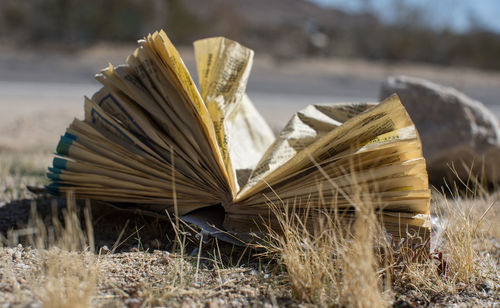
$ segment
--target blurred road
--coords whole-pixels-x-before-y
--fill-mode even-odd
[[[352,101],[378,101],[380,83],[390,74],[406,74],[423,77],[445,85],[453,86],[486,104],[498,117],[500,113],[500,73],[495,73],[472,70],[409,65],[389,66],[377,63],[369,63],[361,61],[321,60],[278,63],[264,57],[256,59],[247,90],[248,94],[274,130],[278,131],[294,113],[309,104]],[[91,96],[100,86],[91,76],[109,61],[115,64],[123,63],[126,56],[134,46],[126,46],[120,49],[99,48],[79,54],[24,53],[0,52],[0,148],[20,148],[42,146],[54,146],[59,136],[72,119],[83,115],[83,95]],[[190,51],[181,50],[189,70],[195,72],[193,56]]]

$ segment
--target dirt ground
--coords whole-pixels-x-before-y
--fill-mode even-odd
[[[0,306],[55,307],[79,306],[124,307],[304,307],[327,306],[327,303],[314,303],[295,297],[286,268],[276,259],[263,256],[263,250],[238,247],[211,239],[201,243],[196,230],[185,228],[181,241],[176,242],[172,224],[167,220],[96,206],[92,207],[92,227],[94,236],[91,243],[97,247],[95,251],[79,250],[78,243],[88,243],[76,229],[64,229],[64,243],[57,240],[49,244],[50,235],[42,237],[40,230],[57,230],[52,220],[57,217],[68,225],[66,200],[62,198],[33,198],[10,202],[0,208],[0,229],[5,247],[0,249]],[[395,270],[391,290],[385,292],[388,299],[384,304],[396,307],[444,306],[467,307],[473,306],[496,307],[500,304],[500,281],[498,277],[500,256],[500,243],[497,237],[477,237],[474,244],[474,275],[466,283],[437,273],[440,263],[426,261],[422,264],[433,268],[414,273],[410,268],[399,267],[399,261],[395,261]],[[44,227],[37,229],[33,219],[35,210],[39,220],[45,222]],[[488,220],[491,228],[499,228],[490,224],[500,217],[497,209]],[[86,207],[84,202],[77,202],[81,218],[85,215],[81,209]],[[84,222],[76,228],[88,229]],[[179,251],[180,242],[185,243]]]

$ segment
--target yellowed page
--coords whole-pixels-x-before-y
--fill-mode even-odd
[[[236,192],[234,175],[230,172],[225,161],[218,143],[218,139],[220,128],[215,127],[210,114],[179,54],[164,32],[160,31],[148,36],[143,44],[144,46],[152,48],[160,57],[163,64],[162,69],[169,77],[168,79],[172,81],[175,87],[187,106],[191,108],[211,148],[209,152],[203,154],[209,156],[214,156],[219,168],[218,173],[220,172],[223,177],[225,183],[220,183],[228,186],[228,193],[230,194],[224,202],[229,202]]]
[[[407,225],[417,228],[424,226],[429,217],[430,199],[425,161],[422,155],[421,144],[415,127],[396,95],[377,105],[356,105],[366,111],[357,113],[334,113],[335,108],[331,107],[332,113],[328,115],[318,110],[317,106],[311,106],[296,114],[263,158],[259,165],[269,166],[269,162],[276,161],[276,165],[263,170],[256,169],[252,180],[237,197],[233,206],[226,209],[225,225],[229,228],[233,227],[236,220],[241,230],[255,227],[254,220],[244,224],[239,220],[245,216],[265,218],[270,216],[269,209],[271,204],[279,208],[293,208],[299,211],[314,211],[320,209],[337,209],[343,211],[354,211],[356,205],[362,203],[372,207],[376,210],[393,215],[400,213],[414,217],[419,214],[419,219],[401,221]],[[385,228],[393,234],[401,229],[390,222]]]
[[[232,168],[232,172],[238,180],[238,184],[244,184],[248,178],[249,174],[254,168],[274,138],[272,131],[246,95],[244,95],[253,59],[253,51],[231,40],[219,37],[196,41],[194,44],[201,94],[214,121],[214,127],[220,127],[218,141],[225,159]]]
[[[252,194],[253,186],[265,179],[272,172],[292,159],[297,160],[296,155],[300,152],[306,149],[308,153],[313,151],[309,147],[341,125],[347,120],[364,111],[374,106],[374,103],[354,103],[350,104],[337,104],[311,105],[296,113],[281,132],[275,141],[267,150],[252,173],[248,182],[240,194],[243,198]]]

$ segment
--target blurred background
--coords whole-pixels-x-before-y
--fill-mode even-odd
[[[214,0],[106,0],[96,1],[74,0],[0,0],[0,152],[36,149],[53,150],[58,138],[72,119],[83,115],[83,95],[91,96],[99,87],[92,76],[109,62],[116,65],[124,62],[127,55],[133,52],[136,40],[156,29],[164,28],[179,50],[192,74],[196,75],[191,44],[194,40],[211,36],[226,36],[255,50],[256,58],[248,89],[249,95],[275,131],[279,130],[294,112],[309,104],[348,101],[378,101],[380,84],[388,75],[401,74],[423,77],[442,84],[452,86],[483,102],[498,115],[500,110],[500,2],[496,0],[459,1],[455,0]]]

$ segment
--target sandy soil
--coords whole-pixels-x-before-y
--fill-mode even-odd
[[[31,206],[35,206],[40,218],[45,221],[65,215],[66,202],[64,198],[39,197],[35,200],[17,200],[0,208],[0,235],[6,236],[13,244],[0,250],[0,306],[48,307],[54,305],[61,307],[73,306],[78,301],[81,307],[249,307],[316,307],[293,296],[286,270],[277,261],[260,256],[263,251],[235,247],[212,239],[205,243],[199,243],[199,238],[189,229],[185,229],[186,243],[184,255],[172,253],[174,233],[170,222],[128,212],[117,212],[101,206],[92,207],[94,239],[97,254],[73,251],[71,244],[79,241],[79,232],[75,232],[72,228],[62,233],[60,239],[65,240],[63,249],[55,248],[37,249],[37,240],[43,232],[36,232],[36,225],[28,223]],[[440,276],[434,278],[437,265],[431,261],[424,263],[431,268],[416,274],[394,262],[393,293],[389,302],[394,307],[446,306],[463,307],[479,306],[497,307],[500,300],[498,271],[499,249],[497,238],[481,238],[475,240],[473,248],[475,274],[469,282],[456,282],[453,278]],[[468,205],[472,208],[482,207],[487,204],[481,201]],[[491,225],[495,218],[488,214],[486,225]],[[451,262],[449,254],[444,258]],[[493,208],[494,216],[499,212]],[[7,231],[15,226],[17,230]]]

